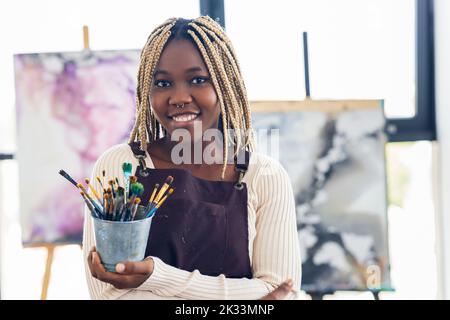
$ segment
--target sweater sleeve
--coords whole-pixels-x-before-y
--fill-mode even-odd
[[[296,227],[295,204],[292,188],[288,175],[282,166],[273,160],[267,159],[252,182],[258,195],[258,205],[256,213],[256,235],[254,241],[252,265],[253,279],[243,278],[239,279],[227,278],[223,275],[215,277],[201,274],[198,270],[190,272],[173,267],[154,257],[154,272],[137,290],[152,291],[161,296],[188,299],[258,299],[267,294],[288,278],[294,281],[295,292],[290,295],[288,299],[297,299],[300,288],[301,274],[301,260]]]

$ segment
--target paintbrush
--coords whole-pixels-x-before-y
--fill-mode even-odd
[[[90,183],[90,180],[87,178],[85,178],[85,182],[88,187],[91,191],[97,200],[98,200],[100,204],[102,203],[102,199],[99,196],[96,191]]]
[[[114,188],[114,182],[115,184],[114,180],[109,180],[108,182],[111,187],[111,188],[113,199],[117,196],[116,195]]]
[[[129,192],[129,179],[132,174],[132,164],[130,163],[124,162],[122,165],[122,169],[124,177],[125,196],[125,205]]]
[[[111,188],[112,187],[108,187],[107,191],[108,197],[109,208],[108,213],[108,215],[111,211],[114,200]]]
[[[144,191],[144,186],[140,183],[136,182],[132,184],[131,185],[130,190],[131,196],[128,202],[125,207],[125,212],[124,217],[123,217],[125,221],[128,219],[130,214],[131,214],[130,209],[133,204],[136,197],[142,195],[142,194]]]
[[[109,203],[108,220],[112,220],[113,213],[114,209],[114,200],[111,194],[110,193],[110,197],[108,199]]]
[[[63,170],[61,169],[59,172],[59,174],[63,176],[65,178],[71,183],[75,186],[76,186],[76,188],[78,183],[67,173]]]
[[[141,201],[141,199],[137,197],[136,199],[135,197],[133,208],[132,206],[131,215],[130,221],[133,221],[135,218],[136,214],[139,204]]]
[[[137,182],[137,177],[135,176],[130,176],[129,180],[130,190],[129,189],[128,194],[125,194],[129,197],[131,197],[131,185]]]
[[[154,214],[161,206],[166,200],[170,194],[171,195],[174,191],[174,188],[171,188],[168,192],[156,205],[147,215],[146,218],[148,218],[154,215]]]
[[[105,189],[102,182],[98,176],[97,175],[96,179],[99,183],[100,184],[102,189],[105,190]]]
[[[159,184],[155,184],[154,188],[148,203],[146,207],[146,211],[147,213],[150,209],[150,207],[154,199],[156,192],[159,187]]]
[[[120,220],[121,215],[123,207],[124,207],[123,199],[123,195],[119,195],[117,198],[115,212],[113,218],[114,221]]]
[[[95,200],[93,200],[91,196],[88,193],[81,183],[78,183],[77,186],[80,189],[84,192],[86,196],[95,208],[97,211],[102,212],[102,208],[97,204]]]
[[[113,220],[115,209],[115,204],[114,199],[111,199],[111,203],[110,212],[109,216],[110,220]]]
[[[120,220],[122,213],[123,210],[122,210],[125,205],[124,200],[124,188],[118,186],[115,201],[115,212],[114,219],[116,220]]]
[[[108,214],[109,210],[109,194],[107,193],[105,193],[104,198],[105,205],[104,206],[105,210],[104,208],[104,218],[106,218]]]
[[[150,206],[150,210],[152,210],[160,200],[163,196],[167,189],[169,188],[173,181],[174,180],[172,176],[168,176],[165,181],[154,200],[152,202]]]
[[[85,203],[93,216],[99,218],[97,213],[95,209],[88,199],[86,197],[83,191],[80,191],[80,193],[83,198],[85,202]]]

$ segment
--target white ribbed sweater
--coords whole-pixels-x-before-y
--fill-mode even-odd
[[[110,284],[99,281],[91,276],[87,262],[89,251],[95,244],[92,219],[86,205],[83,241],[83,251],[88,287],[92,299],[258,299],[271,291],[288,278],[292,279],[297,290],[287,299],[297,299],[301,278],[301,261],[296,226],[295,203],[289,176],[282,166],[272,158],[255,152],[251,156],[249,167],[243,181],[248,185],[248,219],[249,253],[253,275],[253,279],[241,278],[243,279],[227,278],[223,275],[215,277],[203,275],[197,270],[190,272],[176,268],[164,263],[161,259],[154,257],[154,270],[151,276],[137,289],[117,289]],[[139,165],[128,144],[120,144],[110,148],[99,157],[94,167],[91,179],[96,190],[100,195],[101,187],[94,177],[101,176],[102,169],[106,171],[107,181],[116,177],[123,179],[121,167],[123,162],[131,162],[134,170]],[[147,152],[146,167],[155,168]]]

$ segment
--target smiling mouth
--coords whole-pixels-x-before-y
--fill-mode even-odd
[[[176,122],[188,122],[193,121],[198,118],[200,114],[197,114],[189,113],[187,114],[182,114],[170,117],[168,117],[172,120]]]

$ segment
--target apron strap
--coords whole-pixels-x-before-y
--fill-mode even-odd
[[[234,187],[239,190],[242,190],[244,186],[242,182],[245,174],[248,169],[249,164],[250,154],[247,150],[241,150],[238,156],[235,156],[234,160],[236,169],[239,173],[238,181],[235,183]],[[141,168],[139,174],[144,177],[148,177],[150,169],[146,167],[145,161],[146,153],[140,149],[138,142],[133,142],[129,144],[134,156],[138,159]],[[244,157],[244,161],[242,161],[242,157]]]
[[[139,172],[139,174],[143,177],[147,177],[149,174],[150,169],[148,168],[147,167],[145,161],[146,153],[140,149],[139,144],[138,142],[131,142],[133,143],[129,143],[129,145],[136,159],[138,159],[141,168]]]
[[[239,175],[238,180],[234,186],[237,190],[242,190],[244,186],[242,182],[245,174],[248,169],[249,163],[250,154],[249,152],[245,150],[241,150],[238,156],[235,156],[234,160],[235,160],[236,171],[238,171]],[[242,163],[242,157],[244,157],[244,161]]]

